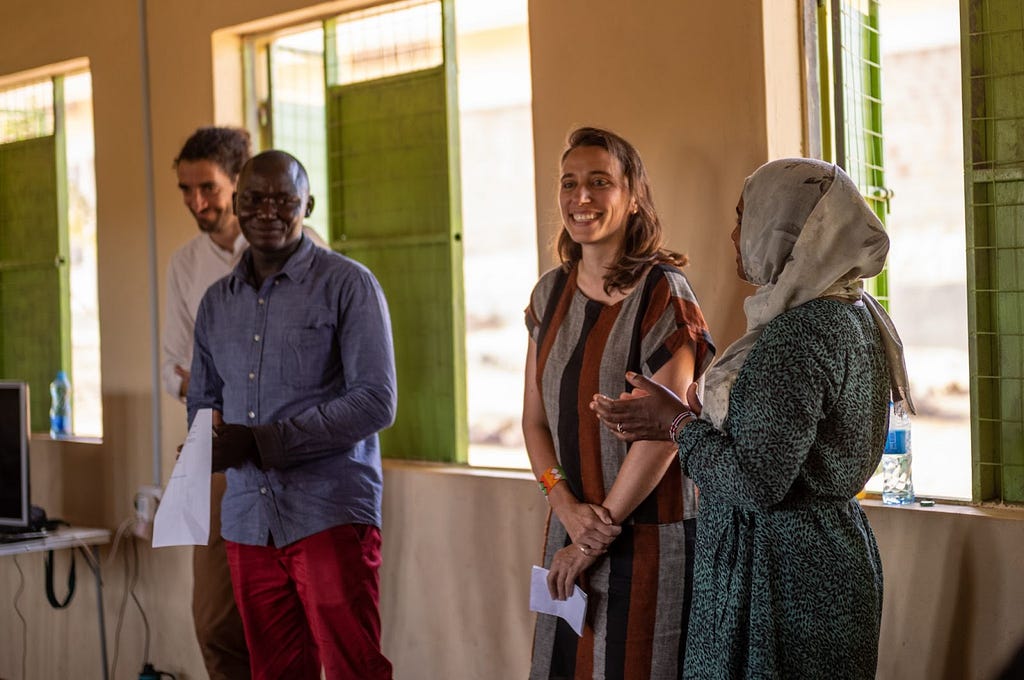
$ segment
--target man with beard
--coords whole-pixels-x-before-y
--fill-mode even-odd
[[[240,170],[250,156],[250,135],[243,129],[220,127],[202,127],[189,137],[173,163],[184,203],[196,221],[200,232],[173,253],[169,264],[162,341],[163,354],[162,381],[166,391],[183,402],[188,389],[193,350],[193,333],[197,309],[204,293],[212,283],[228,274],[238,261],[247,245],[232,206],[232,198]],[[193,555],[193,617],[198,642],[211,680],[230,680],[250,677],[249,657],[241,619],[234,599],[223,539],[220,534],[220,510],[226,482],[223,474],[214,474],[211,483],[211,516],[209,545],[195,547]]]
[[[350,258],[316,247],[302,232],[302,221],[314,209],[306,171],[295,158],[279,150],[257,154],[241,170],[234,204],[242,231],[250,245],[231,274],[214,283],[203,297],[196,317],[194,357],[187,399],[190,424],[199,408],[211,408],[224,416],[214,421],[212,446],[213,470],[225,470],[229,485],[223,501],[222,524],[234,588],[249,645],[253,678],[320,679],[322,669],[327,679],[389,680],[392,666],[380,650],[379,582],[382,473],[378,432],[393,423],[397,397],[390,322],[385,297],[372,272]]]

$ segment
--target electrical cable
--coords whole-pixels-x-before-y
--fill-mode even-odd
[[[148,618],[135,592],[141,570],[138,549],[138,541],[131,537],[132,552],[130,556],[126,551],[123,562],[124,566],[124,580],[125,586],[119,607],[114,640],[111,669],[111,676],[115,677],[119,656],[122,630],[129,596],[134,601],[142,619],[144,628],[144,663],[148,663],[151,634]]]
[[[132,527],[136,521],[134,517],[130,517],[122,521],[117,530],[113,541],[111,545],[111,550],[104,564],[106,568],[112,566],[115,560],[120,543],[128,529]]]
[[[124,589],[119,606],[114,638],[110,676],[116,678],[116,671],[119,655],[121,636],[125,612],[127,605],[129,590],[128,586],[130,579],[130,569],[129,558],[126,553],[123,561],[124,565]]]
[[[76,590],[76,567],[75,552],[70,550],[70,565],[67,582],[67,593],[63,600],[58,600],[54,587],[54,551],[50,550],[46,552],[44,560],[45,580],[45,592],[47,600],[53,609],[63,609],[67,607],[72,600]]]
[[[132,544],[135,561],[135,576],[131,584],[130,590],[131,596],[135,603],[139,611],[143,621],[145,634],[144,639],[145,640],[143,657],[146,662],[149,658],[150,630],[148,619],[143,608],[134,591],[137,584],[140,568],[140,561],[138,553],[138,542],[133,539]]]
[[[26,679],[27,657],[27,622],[19,606],[18,602],[24,590],[25,584],[24,574],[18,559],[18,554],[12,555],[19,575],[19,585],[14,597],[14,608],[16,613],[22,624],[22,648],[21,671],[21,677]]]

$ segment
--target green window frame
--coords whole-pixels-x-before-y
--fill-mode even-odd
[[[246,83],[250,129],[255,129],[261,148],[284,148],[302,159],[326,147],[325,189],[318,198],[317,211],[329,216],[325,235],[332,248],[366,264],[380,281],[388,300],[392,321],[399,389],[399,404],[395,425],[381,433],[381,446],[384,457],[455,463],[468,462],[468,438],[465,360],[465,315],[463,294],[458,120],[453,0],[402,0],[328,18],[322,22],[325,96],[322,130],[325,144],[305,142],[281,133],[289,124],[289,111],[274,94],[276,38],[257,37],[246,40]],[[414,14],[423,9],[436,13],[437,24],[425,32],[438,36],[438,54],[422,67],[405,52],[396,49],[397,59],[414,63],[373,75],[351,75],[340,61],[345,22],[411,10]],[[317,30],[308,24],[300,30]],[[364,52],[373,61],[372,49]]]
[[[63,92],[63,75],[44,80],[52,87],[52,99],[43,107],[33,104],[0,109],[0,215],[0,376],[5,379],[27,381],[29,385],[31,428],[33,432],[47,432],[49,428],[49,383],[59,369],[71,374],[71,330],[67,178],[66,167]],[[24,88],[24,84],[9,89]]]
[[[975,501],[1024,502],[1024,8],[1018,0],[961,0],[961,35],[963,84],[969,340],[971,387],[973,494]]]
[[[804,6],[806,76],[808,88],[807,132],[811,155],[842,167],[852,179],[884,226],[892,193],[885,185],[884,153],[882,125],[881,60],[879,22],[880,0],[808,0]],[[889,308],[887,265],[878,275],[865,281],[865,289],[885,307]]]

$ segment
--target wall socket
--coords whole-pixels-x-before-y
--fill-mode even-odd
[[[133,531],[134,535],[142,539],[151,540],[153,527],[153,522],[162,493],[162,489],[156,486],[144,485],[139,487],[134,498],[135,520]]]

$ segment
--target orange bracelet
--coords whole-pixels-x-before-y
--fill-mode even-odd
[[[539,486],[543,494],[547,496],[552,488],[557,484],[565,479],[565,473],[561,466],[556,465],[549,468],[543,473],[538,481]]]

